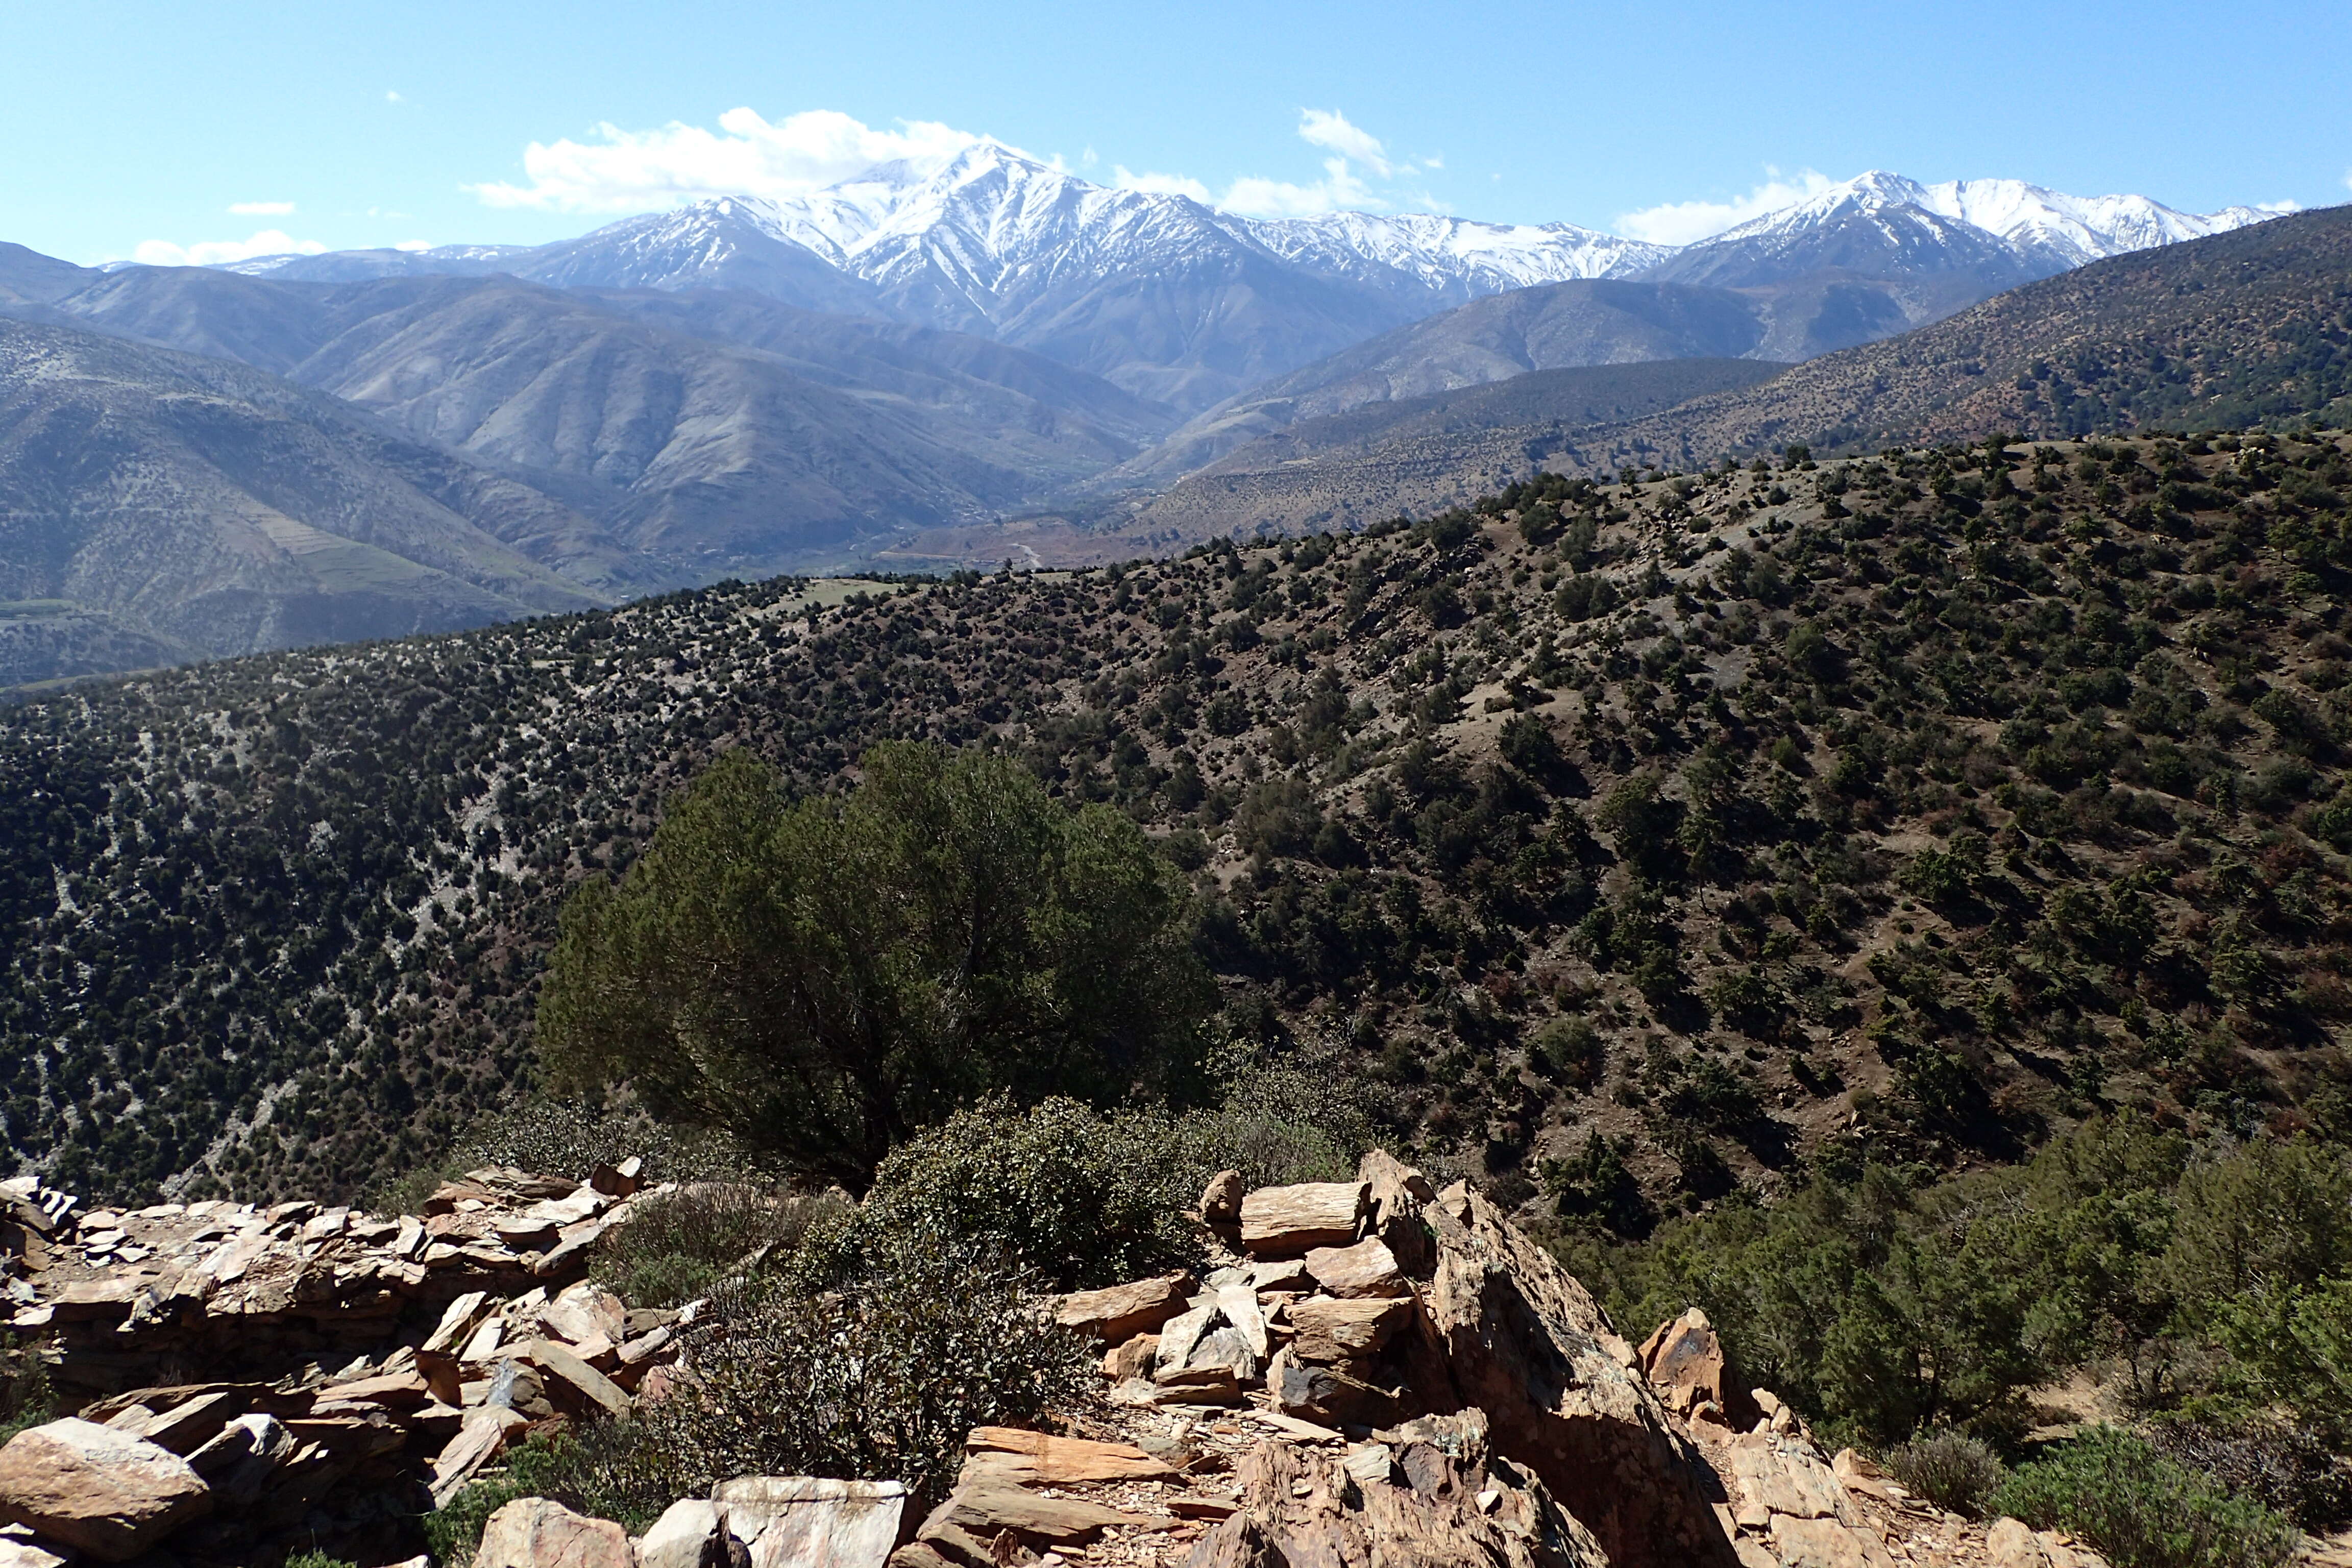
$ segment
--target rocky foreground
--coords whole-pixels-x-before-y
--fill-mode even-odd
[[[918,1568],[1484,1564],[1527,1568],[2078,1568],[2098,1558],[2010,1521],[1974,1524],[1913,1500],[1851,1450],[1827,1456],[1787,1405],[1729,1384],[1722,1347],[1696,1311],[1631,1345],[1577,1281],[1466,1185],[1435,1193],[1419,1173],[1375,1152],[1353,1182],[1258,1190],[1221,1176],[1200,1206],[1209,1268],[1056,1299],[1049,1310],[1103,1345],[1103,1393],[1047,1432],[980,1427],[954,1491],[926,1512],[898,1482],[745,1476],[677,1504],[641,1539],[538,1498],[509,1503],[489,1520],[476,1568]],[[79,1414],[19,1434],[0,1453],[0,1568],[131,1562],[163,1568],[276,1563],[315,1547],[376,1566],[413,1550],[415,1516],[454,1496],[530,1430],[625,1414],[690,1378],[693,1313],[635,1310],[584,1278],[591,1248],[643,1198],[632,1163],[574,1179],[486,1169],[439,1189],[419,1215],[383,1217],[312,1205],[165,1205],[129,1214],[95,1213],[26,1182],[1,1188],[0,1236],[17,1340],[45,1344],[53,1381]]]

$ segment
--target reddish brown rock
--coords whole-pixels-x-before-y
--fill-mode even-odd
[[[1358,1362],[1378,1354],[1412,1319],[1413,1306],[1408,1299],[1390,1298],[1343,1300],[1328,1298],[1316,1298],[1290,1303],[1286,1312],[1297,1333],[1290,1349],[1300,1361],[1321,1364]]]
[[[1262,1258],[1297,1257],[1317,1247],[1343,1247],[1354,1242],[1367,1197],[1368,1184],[1362,1183],[1307,1184],[1259,1189],[1245,1195],[1241,1206],[1242,1244],[1255,1256]]]
[[[1305,1267],[1317,1284],[1330,1296],[1349,1299],[1409,1296],[1411,1288],[1387,1243],[1375,1237],[1347,1247],[1311,1249],[1305,1257]]]
[[[127,1562],[160,1543],[177,1529],[210,1512],[214,1496],[204,1479],[185,1460],[153,1443],[91,1422],[69,1417],[21,1432],[0,1449],[0,1516],[105,1563]]]
[[[1409,1373],[1415,1398],[1425,1405],[1483,1408],[1490,1419],[1495,1447],[1540,1476],[1559,1503],[1592,1531],[1615,1568],[1730,1568],[1738,1559],[1708,1496],[1715,1484],[1703,1456],[1684,1437],[1638,1368],[1637,1358],[1583,1287],[1490,1203],[1457,1182],[1425,1210],[1437,1248],[1434,1273],[1422,1294],[1420,1326]]]
[[[1262,1445],[1244,1462],[1239,1508],[1197,1543],[1186,1568],[1265,1568],[1269,1564],[1314,1564],[1318,1568],[1607,1568],[1607,1561],[1591,1536],[1552,1502],[1539,1482],[1499,1460],[1490,1467],[1475,1448],[1449,1454],[1433,1442],[1410,1444],[1401,1462],[1350,1466],[1325,1451],[1277,1444]]]
[[[1722,1414],[1717,1418],[1735,1430],[1746,1430],[1759,1419],[1759,1410],[1750,1394],[1738,1386],[1729,1369],[1727,1353],[1703,1311],[1694,1307],[1679,1317],[1660,1324],[1640,1348],[1638,1355],[1647,1377],[1671,1408],[1686,1416],[1706,1404],[1713,1403]]]
[[[1173,1479],[1177,1472],[1163,1460],[1130,1445],[1058,1436],[1024,1429],[987,1426],[975,1428],[967,1438],[965,1476],[1024,1486],[1063,1486],[1080,1483],[1127,1480],[1161,1480]]]
[[[1189,1299],[1198,1285],[1190,1274],[1177,1273],[1094,1290],[1075,1292],[1061,1298],[1055,1309],[1056,1321],[1062,1325],[1117,1344],[1139,1333],[1153,1332],[1186,1310]]]
[[[527,1498],[506,1503],[486,1522],[473,1568],[635,1568],[634,1553],[623,1527],[606,1521],[585,1518],[547,1499]]]

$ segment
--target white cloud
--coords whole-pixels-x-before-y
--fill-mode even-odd
[[[1203,204],[1212,204],[1213,199],[1209,188],[1203,183],[1187,176],[1153,173],[1135,173],[1121,165],[1114,165],[1111,185],[1117,188],[1152,194],[1182,195]]]
[[[410,239],[397,242],[392,248],[403,252],[422,252],[436,248],[433,241],[422,239]]]
[[[311,255],[322,253],[326,247],[314,240],[298,240],[280,230],[269,229],[257,232],[246,240],[202,241],[184,247],[165,240],[147,240],[134,249],[133,259],[142,265],[161,267],[213,266],[263,256],[294,253]]]
[[[469,187],[488,205],[583,212],[639,212],[723,194],[783,197],[807,194],[887,161],[941,162],[982,139],[935,121],[902,121],[898,130],[877,130],[836,110],[809,110],[772,122],[747,107],[720,115],[718,132],[677,122],[647,132],[628,132],[609,124],[598,125],[593,142],[530,142],[523,155],[529,184],[490,183]]]
[[[231,215],[253,216],[279,216],[290,215],[297,209],[293,202],[242,202],[231,204],[226,209]]]
[[[2254,210],[2269,214],[2283,215],[2291,214],[2304,210],[2301,203],[2292,198],[2286,198],[2280,201],[2252,204]],[[2352,186],[2352,175],[2347,175],[2347,184]]]
[[[1258,177],[1243,177],[1233,182],[1219,205],[1245,216],[1268,217],[1310,216],[1337,210],[1386,206],[1387,203],[1378,197],[1352,170],[1346,157],[1334,157],[1325,161],[1326,178],[1306,185]]]
[[[384,96],[386,102],[392,104],[400,104],[406,101],[402,94],[395,90],[388,90]]]
[[[1385,179],[1394,172],[1379,140],[1346,120],[1339,111],[1302,109],[1298,134],[1303,141],[1363,164]]]
[[[1729,229],[1756,217],[1795,204],[1831,187],[1835,182],[1811,169],[1784,177],[1780,170],[1767,166],[1767,179],[1744,195],[1719,202],[1696,200],[1658,205],[1620,215],[1614,226],[1621,235],[1658,244],[1685,245]]]

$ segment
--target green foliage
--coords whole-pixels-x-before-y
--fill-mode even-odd
[[[1915,1437],[1887,1450],[1883,1458],[1887,1472],[1908,1491],[1939,1508],[1970,1518],[1983,1518],[1988,1501],[2008,1475],[2007,1469],[1990,1446],[1980,1439],[1946,1428]]]
[[[1039,1281],[966,1237],[940,1231],[867,1237],[857,1271],[821,1294],[803,1294],[770,1286],[720,1303],[713,1324],[691,1347],[695,1377],[667,1400],[587,1432],[575,1480],[593,1510],[640,1528],[680,1496],[707,1496],[715,1481],[747,1473],[906,1479],[928,1503],[944,1492],[961,1465],[963,1438],[976,1425],[1022,1425],[1076,1402],[1097,1379],[1087,1345],[1054,1323],[1033,1295]]]
[[[593,1473],[574,1434],[560,1431],[551,1436],[534,1433],[505,1456],[501,1468],[466,1486],[446,1505],[425,1515],[421,1522],[425,1542],[436,1563],[470,1563],[479,1545],[482,1531],[490,1517],[508,1502],[530,1497],[548,1497],[602,1517],[606,1515],[581,1489]]]
[[[2118,1568],[2276,1568],[2293,1560],[2297,1543],[2294,1527],[2256,1502],[2221,1491],[2204,1477],[2162,1456],[2144,1439],[2117,1428],[2099,1426],[2070,1440],[2052,1457],[2019,1467],[1992,1497],[1991,1507],[2040,1529],[2063,1529],[2098,1551]]]
[[[1174,1127],[1166,1118],[1140,1112],[1099,1113],[1077,1101],[1056,1098],[1022,1110],[1004,1099],[987,1101],[910,1139],[884,1159],[865,1204],[814,1226],[797,1268],[813,1288],[859,1276],[871,1258],[919,1237],[999,1256],[1062,1290],[1108,1285],[1191,1261],[1195,1246],[1181,1211],[1199,1192],[1205,1177],[1176,1162]]]
[[[42,1344],[23,1342],[13,1334],[0,1334],[0,1443],[20,1431],[55,1419],[57,1413],[55,1394]]]
[[[589,881],[568,906],[539,1011],[540,1049],[559,1076],[586,1085],[628,1080],[662,1114],[719,1129],[795,1166],[862,1186],[891,1146],[982,1095],[1073,1093],[1101,1100],[1189,1087],[1209,989],[1190,948],[1181,889],[1129,818],[1097,806],[1066,812],[1004,758],[893,742],[867,752],[862,784],[850,795],[786,804],[771,773],[740,751],[717,763],[674,809],[617,889]]]
[[[355,1568],[354,1564],[346,1560],[332,1557],[321,1551],[314,1549],[289,1556],[285,1561],[284,1568]]]
[[[1872,1166],[1851,1186],[1819,1179],[1769,1210],[1739,1205],[1666,1226],[1645,1246],[1594,1271],[1615,1274],[1612,1315],[1629,1323],[1658,1322],[1696,1303],[1706,1310],[1745,1370],[1842,1439],[1892,1446],[1927,1426],[2002,1417],[2042,1371],[2025,1340],[2032,1293],[1999,1235],[1966,1226],[1897,1173]]]
[[[752,1176],[688,1183],[669,1193],[642,1197],[631,1207],[627,1222],[608,1230],[598,1244],[592,1272],[596,1279],[633,1306],[674,1307],[707,1294],[732,1272],[753,1262],[780,1265],[795,1254],[812,1226],[836,1224],[848,1206],[837,1200],[794,1193]]]

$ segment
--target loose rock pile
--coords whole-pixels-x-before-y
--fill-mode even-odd
[[[415,1516],[451,1497],[535,1424],[626,1412],[638,1394],[660,1390],[688,1312],[635,1310],[584,1279],[589,1248],[636,1202],[640,1166],[633,1160],[579,1181],[503,1169],[478,1170],[436,1191],[419,1215],[384,1216],[299,1202],[262,1209],[215,1202],[78,1214],[75,1200],[21,1181],[0,1188],[0,1241],[16,1339],[40,1346],[52,1384],[81,1410],[0,1448],[0,1513],[40,1538],[0,1539],[0,1568],[35,1568],[69,1550],[100,1562],[129,1562],[164,1542],[186,1565],[267,1563],[313,1544],[382,1562],[410,1539]]]
[[[980,1427],[952,1493],[924,1512],[898,1482],[745,1476],[677,1504],[641,1539],[540,1498],[510,1502],[488,1521],[475,1568],[1051,1568],[1482,1565],[1491,1568],[2096,1568],[2087,1551],[2004,1520],[1986,1529],[1912,1500],[1857,1454],[1825,1455],[1798,1416],[1766,1390],[1739,1390],[1712,1327],[1696,1311],[1662,1326],[1636,1351],[1568,1273],[1466,1185],[1435,1193],[1420,1173],[1375,1152],[1354,1181],[1248,1191],[1229,1173],[1202,1195],[1206,1268],[1055,1299],[1054,1316],[1102,1346],[1103,1396],[1046,1432]],[[0,1451],[0,1568],[133,1560],[167,1542],[172,1564],[269,1563],[314,1542],[377,1565],[402,1549],[401,1519],[449,1498],[532,1425],[616,1415],[692,1373],[676,1337],[692,1314],[637,1311],[582,1279],[587,1247],[636,1202],[636,1171],[622,1166],[580,1183],[502,1170],[477,1172],[437,1191],[422,1215],[386,1219],[297,1204],[262,1211],[211,1204],[76,1216],[72,1201],[23,1184],[5,1191],[16,1331],[51,1336],[58,1384],[89,1398],[77,1416],[23,1434]]]

